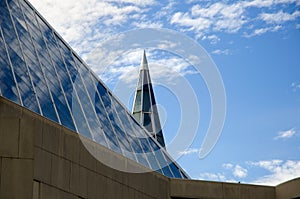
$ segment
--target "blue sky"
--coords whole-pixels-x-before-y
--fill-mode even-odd
[[[152,79],[155,85],[155,91],[167,144],[172,142],[182,124],[199,124],[192,144],[183,151],[177,151],[181,156],[177,161],[193,179],[199,179],[275,185],[300,175],[300,0],[294,0],[198,1],[190,0],[185,3],[173,1],[163,2],[152,0],[105,0],[101,1],[93,0],[43,0],[29,0],[59,33],[91,67],[130,110],[132,97],[137,79],[139,65],[142,55],[142,49],[134,49],[119,57],[106,67],[101,67],[97,65],[101,56],[97,50],[101,42],[112,35],[139,28],[165,28],[177,31],[193,39],[206,50],[217,67],[223,80],[226,93],[226,118],[221,136],[212,151],[201,160],[198,155],[209,125],[211,114],[211,98],[204,80],[194,67],[180,56],[162,49],[146,49]],[[198,110],[182,117],[182,106],[191,103],[191,109]],[[188,84],[187,89],[176,90],[179,78]],[[186,97],[188,92],[192,92],[195,98],[193,100]]]

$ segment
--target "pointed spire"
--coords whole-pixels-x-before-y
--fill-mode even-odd
[[[165,145],[160,122],[157,108],[151,81],[150,74],[147,61],[145,50],[144,50],[140,68],[138,83],[136,88],[134,102],[133,106],[132,113],[135,119],[148,130],[148,131],[161,145],[161,146],[165,147]]]
[[[141,60],[140,70],[149,70],[148,65],[147,58],[146,57],[146,53],[144,49],[143,53],[142,62]]]

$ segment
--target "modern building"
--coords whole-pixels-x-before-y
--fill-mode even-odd
[[[188,178],[184,172],[154,138],[140,125],[136,121],[128,111],[70,47],[33,7],[26,1],[12,0],[14,1],[1,1],[1,50],[0,61],[1,65],[0,82],[1,95],[6,98],[20,105],[92,140],[150,169],[172,178]],[[143,94],[153,94],[148,71],[140,73],[145,73],[146,79],[142,78],[144,86]],[[156,108],[151,116],[153,121],[150,132],[153,132],[152,127],[160,128],[159,120],[153,117],[157,112]],[[161,132],[154,136],[164,144]],[[146,122],[151,123],[150,118],[145,117],[151,115],[143,112]],[[144,57],[143,72],[147,66],[146,57]],[[145,104],[147,109],[154,107],[149,104]],[[152,95],[149,100],[155,100]],[[148,102],[145,96],[143,102]],[[148,93],[146,87],[150,85]]]
[[[146,128],[146,129],[158,142],[163,147],[165,147],[165,143],[160,122],[159,116],[151,80],[150,73],[146,56],[145,49],[144,51],[140,67],[138,82],[136,88],[133,107],[132,110],[133,117],[142,125]]]
[[[183,170],[170,156],[164,148],[164,142],[161,131],[156,132],[160,125],[151,115],[152,131],[148,132],[148,128],[137,115],[138,110],[133,117],[112,93],[72,49],[32,6],[27,0],[0,0],[0,164],[0,198],[155,198],[258,198],[267,199],[300,197],[299,188],[300,178],[276,187],[259,186],[230,183],[197,181],[191,180]],[[145,55],[140,74],[144,75],[141,85],[147,85],[135,93],[141,91],[143,100],[148,98],[142,95],[150,95],[148,103],[155,104],[147,63]],[[145,113],[157,114],[157,109],[147,110],[141,107],[140,116],[145,117]],[[139,101],[136,93],[136,106]]]

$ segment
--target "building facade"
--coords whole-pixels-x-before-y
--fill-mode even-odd
[[[132,111],[133,116],[140,124],[144,126],[149,133],[158,141],[162,147],[165,147],[165,143],[160,122],[159,115],[157,107],[154,93],[147,60],[145,50],[144,50],[140,67],[138,82],[136,88]]]
[[[59,198],[63,199],[94,198],[127,198],[144,199],[157,198],[166,199],[177,198],[246,199],[250,198],[263,199],[271,199],[300,198],[300,178],[275,187],[189,180],[187,175],[169,155],[161,144],[142,126],[134,118],[103,83],[88,67],[84,62],[34,8],[25,0],[0,0],[0,198],[32,198],[36,199]],[[110,167],[111,163],[126,169],[120,170]]]
[[[88,67],[84,62],[32,6],[29,2],[22,0],[14,0],[8,1],[2,0],[0,9],[1,13],[0,42],[1,53],[0,58],[1,71],[0,76],[0,95],[26,108],[74,131],[150,169],[172,178],[188,178],[184,172],[157,141],[141,126],[103,83]]]

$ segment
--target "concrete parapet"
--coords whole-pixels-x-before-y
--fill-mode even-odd
[[[300,178],[281,184],[275,187],[233,183],[213,182],[183,179],[170,179],[158,173],[152,171],[121,155],[114,152],[109,149],[75,133],[68,129],[5,99],[0,96],[0,198],[27,198],[40,199],[55,198],[70,199],[87,198],[92,199],[103,198],[158,199],[184,198],[219,199],[288,199],[300,197]],[[112,165],[121,167],[121,170],[109,166]],[[123,168],[132,172],[121,172]],[[105,164],[99,160],[105,159]],[[137,171],[142,173],[133,173]]]

